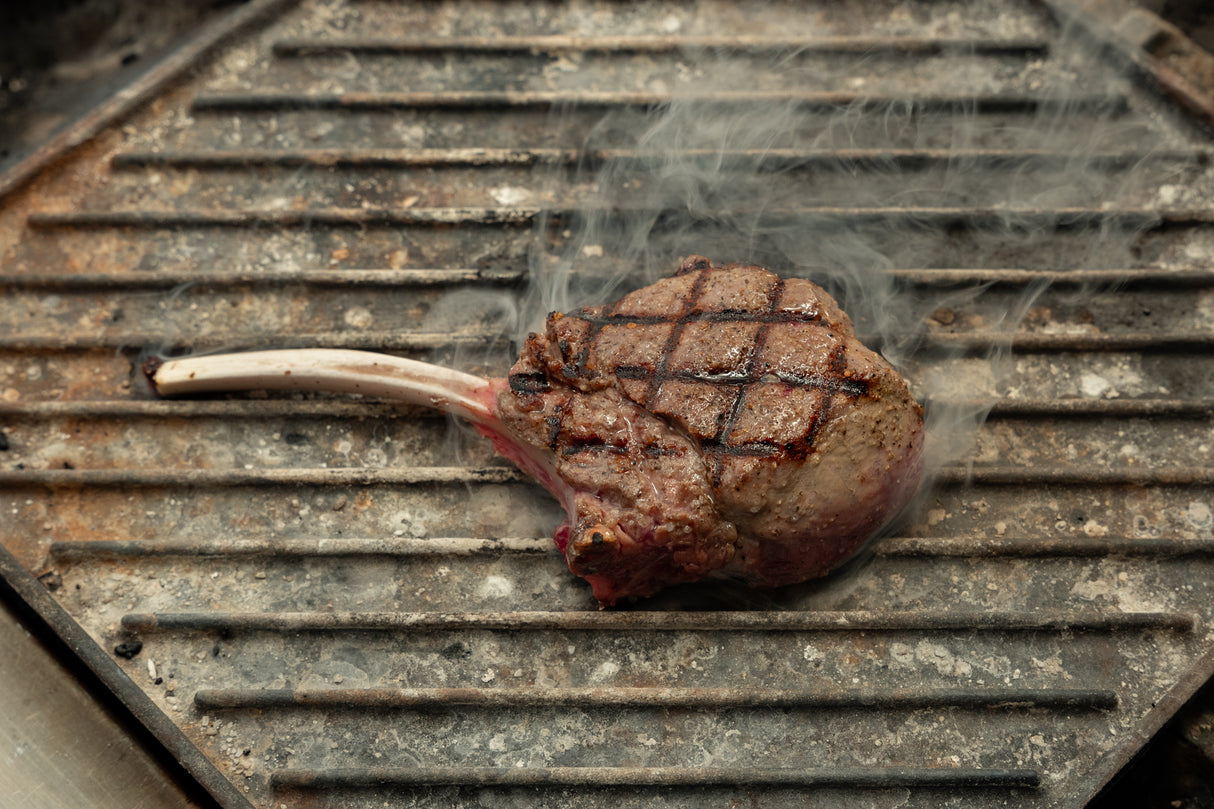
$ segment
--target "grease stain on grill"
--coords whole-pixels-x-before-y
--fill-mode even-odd
[[[127,659],[132,659],[142,651],[143,647],[142,641],[136,640],[125,641],[115,646],[113,650],[115,655]]]

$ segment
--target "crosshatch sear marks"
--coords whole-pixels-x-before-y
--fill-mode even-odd
[[[555,334],[544,362],[552,377],[584,391],[615,384],[627,399],[674,423],[698,441],[719,478],[722,457],[787,457],[803,459],[813,452],[815,436],[828,417],[835,396],[855,398],[864,394],[868,385],[861,371],[849,367],[846,345],[851,325],[833,302],[806,280],[788,281],[758,267],[711,267],[707,260],[691,257],[674,277],[608,306],[551,315],[550,328]],[[548,392],[550,383],[542,372],[519,372],[509,378],[515,393]],[[577,452],[614,450],[609,444],[578,443]],[[549,424],[551,436],[562,432],[560,423]]]

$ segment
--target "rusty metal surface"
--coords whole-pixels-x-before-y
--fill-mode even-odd
[[[274,14],[292,0],[255,0],[236,13],[227,14],[208,24],[168,57],[160,61],[106,101],[55,134],[18,164],[12,166],[0,176],[0,198],[19,188],[73,149],[86,143],[108,126],[152,99],[159,92],[212,50],[240,31]]]
[[[1129,0],[1043,0],[1063,21],[1081,26],[1094,38],[1142,73],[1155,87],[1209,129],[1214,130],[1214,56],[1190,40],[1178,28]]]
[[[1214,183],[1210,140],[1155,92],[1121,76],[1032,3],[770,3],[759,12],[731,3],[393,3],[310,0],[192,64],[193,72],[6,196],[0,218],[0,541],[83,639],[82,646],[174,741],[194,746],[226,780],[214,793],[225,806],[696,806],[719,803],[854,806],[1081,806],[1213,671],[1214,508]],[[574,222],[594,205],[606,221],[667,214],[665,150],[637,141],[670,100],[728,120],[786,112],[797,125],[756,148],[684,148],[677,157],[741,187],[761,175],[770,206],[737,212],[765,232],[804,231],[822,247],[808,268],[833,279],[838,243],[860,243],[894,288],[906,325],[889,329],[858,309],[857,328],[896,354],[930,411],[988,415],[966,455],[949,459],[919,510],[852,567],[826,580],[761,594],[724,583],[679,589],[624,611],[602,613],[547,542],[560,510],[500,459],[432,413],[349,397],[266,395],[149,402],[134,371],[142,350],[318,345],[382,349],[500,375],[529,282],[574,250],[579,283],[635,271],[601,242],[578,243]],[[649,250],[660,265],[687,251],[731,256],[738,234],[709,216],[690,234],[655,226]],[[629,198],[603,201],[603,168],[623,168]],[[143,649],[128,659],[113,650],[137,638]]]

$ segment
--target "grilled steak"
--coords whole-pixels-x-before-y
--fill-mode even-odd
[[[603,605],[718,573],[735,575],[761,587],[794,583],[822,575],[844,561],[913,496],[922,475],[923,415],[903,379],[882,358],[856,341],[850,319],[824,290],[804,279],[785,280],[758,266],[711,266],[707,258],[690,257],[675,274],[609,305],[549,316],[545,333],[530,335],[498,398],[499,416],[515,438],[554,455],[557,474],[572,490],[570,521],[555,537],[573,572],[587,579]]]
[[[856,340],[851,321],[825,291],[805,279],[783,279],[760,267],[735,264],[716,268],[702,257],[690,257],[674,275],[605,306],[549,315],[544,334],[530,334],[507,379],[489,380],[422,363],[367,352],[323,350],[274,351],[149,362],[144,370],[161,395],[240,388],[317,389],[385,396],[447,410],[470,420],[504,454],[558,497],[570,515],[554,536],[572,571],[588,581],[601,605],[652,594],[667,586],[720,576],[740,578],[759,587],[785,585],[823,575],[843,562],[913,497],[922,477],[923,412],[893,367]]]

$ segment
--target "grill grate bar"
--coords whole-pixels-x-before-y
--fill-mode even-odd
[[[53,352],[104,349],[122,350],[135,346],[170,344],[183,345],[199,350],[223,347],[230,350],[262,348],[337,348],[391,352],[423,352],[464,347],[476,347],[508,344],[508,338],[496,332],[456,334],[442,333],[357,331],[258,334],[187,335],[176,329],[172,334],[131,332],[65,335],[13,334],[0,336],[0,350],[31,352]],[[1214,331],[1193,329],[1158,333],[1011,333],[980,331],[951,333],[935,332],[924,335],[920,343],[921,352],[955,352],[982,353],[994,348],[1006,348],[1023,353],[1074,352],[1160,352],[1209,351],[1214,345]],[[877,343],[868,335],[860,334],[861,339],[870,344]]]
[[[1171,558],[1214,557],[1214,541],[1201,539],[1118,537],[1066,537],[1055,539],[984,537],[979,539],[950,537],[894,537],[883,539],[873,550],[880,557],[930,557],[997,558],[1082,558],[1127,557]]]
[[[731,165],[776,169],[814,166],[906,170],[972,164],[990,167],[1047,166],[1058,164],[1113,168],[1168,161],[1190,163],[1209,161],[1211,154],[1204,150],[1098,151],[1079,157],[1048,149],[967,149],[895,148],[724,150],[687,150],[658,153],[624,149],[577,150],[536,148],[298,149],[289,150],[252,148],[196,151],[122,152],[111,157],[111,166],[118,171],[154,167],[213,169],[241,169],[254,167],[315,168],[344,168],[525,167],[539,165],[595,165],[610,161],[615,163],[667,161],[674,157],[687,162],[702,161],[727,170]]]
[[[997,419],[1053,416],[1138,418],[1143,417],[1171,417],[1202,418],[1214,415],[1214,400],[1206,398],[1182,399],[1078,399],[1004,398],[991,403],[935,400],[933,404],[950,405],[976,410],[989,407],[988,417]]]
[[[883,631],[1052,632],[1154,630],[1193,631],[1196,620],[1191,614],[1168,612],[1091,613],[1087,612],[913,611],[861,611],[637,612],[623,613],[587,612],[423,613],[305,612],[246,613],[236,612],[166,612],[125,614],[120,623],[130,632],[177,631],[262,632],[411,631],[493,630],[514,632],[531,630],[592,631],[713,631],[836,632]]]
[[[941,350],[984,351],[994,346],[1006,346],[1015,351],[1028,353],[1061,352],[1208,351],[1214,343],[1214,331],[1193,329],[1155,334],[1126,332],[1112,333],[1105,332],[1087,333],[1004,333],[976,331],[951,333],[937,332],[925,336],[923,350]]]
[[[382,269],[272,269],[252,270],[230,269],[203,270],[184,268],[148,270],[126,275],[93,273],[73,273],[30,275],[20,274],[0,275],[0,287],[31,290],[70,289],[128,290],[135,289],[169,289],[188,283],[209,287],[224,286],[278,287],[282,285],[307,284],[314,286],[345,286],[422,287],[466,285],[478,283],[500,285],[517,283],[526,277],[526,270],[457,268]]]
[[[208,287],[228,286],[275,287],[279,285],[413,287],[482,284],[508,285],[520,282],[528,276],[525,269],[430,268],[426,269],[268,269],[262,270],[181,268],[140,271],[122,275],[108,275],[97,273],[23,274],[0,274],[0,287],[16,290],[92,290],[170,289],[188,282]],[[1054,285],[1110,285],[1161,288],[1178,288],[1214,286],[1214,269],[1198,267],[1177,268],[1148,268],[1055,270],[963,268],[887,270],[887,274],[904,283],[929,287],[992,284],[1018,286],[1039,283]]]
[[[1119,706],[1116,693],[1107,689],[1067,688],[904,689],[854,692],[816,689],[631,687],[497,688],[233,689],[198,689],[193,700],[199,710],[264,710],[290,708],[387,709],[441,709],[459,707],[507,708],[515,707],[622,708],[787,708],[909,710],[932,708],[986,709],[990,710],[1057,709],[1110,710]]]
[[[726,49],[745,52],[776,53],[787,51],[818,53],[869,53],[881,51],[920,55],[955,52],[991,55],[1006,54],[1042,55],[1049,52],[1050,42],[1039,38],[867,36],[806,37],[754,36],[585,36],[534,35],[528,36],[460,37],[432,37],[411,39],[362,37],[315,39],[305,38],[279,40],[272,45],[272,53],[280,58],[345,53],[387,55],[436,52],[519,53],[564,51],[642,53],[665,53],[691,49]]]
[[[367,789],[410,786],[461,786],[600,787],[623,786],[656,787],[750,786],[787,787],[829,787],[875,789],[916,788],[1033,788],[1040,786],[1039,772],[1027,769],[945,768],[850,768],[846,767],[773,769],[769,768],[657,768],[623,767],[482,768],[478,767],[454,768],[432,767],[345,769],[287,769],[271,773],[271,785],[278,789]]]
[[[219,209],[211,211],[127,210],[64,212],[35,212],[28,217],[28,224],[34,228],[96,228],[100,227],[159,228],[236,227],[249,228],[270,226],[285,228],[394,226],[414,225],[433,226],[468,225],[530,225],[540,213],[535,209],[507,208],[406,208],[394,209],[324,208],[307,210],[245,210]]]
[[[70,560],[145,557],[257,557],[294,558],[382,556],[392,558],[463,556],[482,554],[555,554],[554,544],[549,537],[492,538],[446,537],[415,539],[402,537],[390,539],[369,538],[311,539],[173,539],[60,541],[51,544],[50,553],[55,559]],[[1214,556],[1214,541],[1204,539],[1117,537],[1104,536],[1099,538],[1073,537],[1046,539],[1023,537],[887,537],[872,548],[876,557],[1041,558],[1078,558],[1125,557],[1180,558]]]
[[[218,209],[207,211],[151,210],[48,211],[30,213],[27,222],[33,228],[260,228],[367,227],[488,225],[501,226],[531,225],[542,215],[558,218],[594,213],[589,208],[544,211],[530,208],[347,208],[326,207],[300,210]],[[901,221],[945,227],[989,228],[1016,227],[1091,228],[1113,227],[1148,228],[1160,225],[1206,225],[1214,223],[1214,209],[1181,209],[1077,207],[1047,208],[896,207],[832,206],[774,209],[753,213],[772,225],[785,221],[837,220],[857,223]],[[659,218],[667,211],[638,208],[603,210],[607,213],[643,214]],[[733,216],[747,213],[734,210]]]
[[[478,347],[509,343],[509,338],[496,332],[458,334],[417,332],[377,332],[369,331],[311,332],[293,335],[278,332],[267,334],[232,334],[191,336],[177,329],[170,333],[124,331],[119,333],[84,335],[6,335],[0,338],[0,350],[31,352],[49,352],[103,349],[126,349],[134,346],[187,345],[194,350],[221,348],[233,350],[259,348],[299,348],[314,347],[409,352],[423,352],[464,347]]]
[[[1045,485],[1056,486],[1111,486],[1126,485],[1149,486],[1208,486],[1214,483],[1214,467],[1132,468],[1060,467],[976,466],[970,467],[963,466],[945,467],[940,471],[937,479],[939,483],[949,485],[1019,486]]]
[[[473,109],[579,107],[658,107],[677,100],[669,93],[616,91],[438,91],[314,93],[268,92],[234,92],[199,94],[191,105],[195,112],[315,110],[371,111],[406,109]],[[679,96],[679,102],[714,105],[796,104],[809,109],[833,109],[844,106],[855,112],[894,108],[933,112],[998,112],[1099,111],[1121,113],[1128,111],[1128,97],[1123,93],[1076,93],[1063,99],[1051,94],[921,95],[915,96],[784,90],[776,91],[753,90],[745,91],[719,91],[697,96]]]
[[[196,469],[65,469],[0,471],[0,486],[26,487],[31,486],[62,487],[215,487],[270,486],[396,485],[400,486],[466,484],[495,484],[523,482],[529,480],[513,467],[397,467],[389,468],[359,467],[330,468]]]
[[[528,482],[529,478],[512,466],[488,467],[426,467],[392,468],[358,467],[322,468],[192,469],[84,469],[0,470],[0,486],[19,488],[25,487],[222,487],[305,485],[380,485],[495,484]],[[1208,486],[1214,483],[1214,467],[1182,466],[1167,468],[1106,468],[1068,467],[956,466],[940,469],[935,482],[942,485],[1029,486]]]
[[[159,539],[133,541],[117,540],[66,541],[53,543],[49,552],[57,558],[72,559],[178,556],[203,557],[266,557],[389,556],[393,557],[467,555],[486,553],[554,553],[552,538],[485,538],[439,537],[424,539],[402,537],[389,539],[362,538],[320,539],[231,539],[197,540]]]
[[[1214,284],[1214,269],[1203,267],[1188,267],[1181,269],[1149,267],[1145,268],[1056,270],[1046,269],[950,269],[891,269],[887,273],[903,282],[926,286],[969,286],[983,284],[992,284],[1018,286],[1039,283],[1054,285],[1109,285],[1142,287],[1147,286],[1165,288],[1191,286],[1206,286]]]
[[[0,470],[0,486],[17,488],[40,487],[60,488],[69,487],[229,487],[359,485],[496,484],[529,482],[529,478],[512,466],[488,467],[426,467],[392,468],[358,467],[322,468],[192,469],[84,469]],[[1106,468],[1068,467],[957,466],[940,469],[935,482],[941,485],[957,486],[972,485],[1017,487],[1038,485],[1053,486],[1163,486],[1196,487],[1214,485],[1214,467],[1182,466],[1167,468]]]

